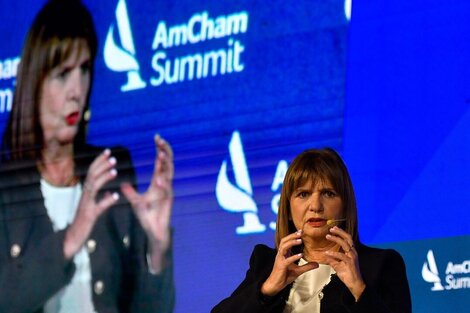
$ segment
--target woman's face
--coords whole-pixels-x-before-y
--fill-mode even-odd
[[[316,184],[308,181],[294,191],[290,199],[291,216],[296,229],[303,229],[305,236],[321,240],[325,239],[326,234],[328,234],[330,226],[326,223],[328,219],[339,219],[343,217],[343,203],[338,193],[334,189],[328,180],[323,181],[319,180]]]
[[[44,80],[41,88],[40,107],[40,122],[43,130],[44,138],[44,143],[48,145],[56,143],[62,145],[71,143],[77,133],[80,120],[82,116],[90,86],[90,69],[91,65],[90,52],[84,43],[77,40],[74,44],[71,56],[61,64],[51,70]]]

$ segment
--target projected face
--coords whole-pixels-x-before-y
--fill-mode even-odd
[[[51,70],[44,80],[41,90],[40,107],[40,120],[43,131],[45,144],[57,143],[62,145],[72,142],[78,130],[78,125],[80,121],[90,87],[90,52],[82,42],[78,41],[74,43],[73,50],[69,58],[59,65]]]
[[[303,229],[305,236],[311,237],[323,240],[328,232],[330,226],[326,224],[328,219],[338,219],[342,217],[343,211],[343,205],[342,200],[329,181],[320,181],[314,185],[310,180],[294,191],[290,199],[291,216],[296,229]]]

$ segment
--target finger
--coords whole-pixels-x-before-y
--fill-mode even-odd
[[[294,272],[295,272],[297,276],[299,276],[306,272],[313,270],[319,267],[319,264],[316,262],[310,262],[303,265],[299,266],[298,265],[295,269],[294,267]]]
[[[145,214],[147,209],[143,201],[142,202],[142,197],[135,189],[130,183],[125,183],[121,184],[121,190],[125,197],[130,203],[133,210],[138,219],[142,225],[142,226],[146,226],[143,224],[146,224],[145,218]]]
[[[97,157],[92,163],[89,168],[84,184],[84,190],[93,195],[107,182],[112,179],[117,175],[117,170],[114,168],[117,162],[115,158],[111,156],[109,148],[107,149]]]
[[[155,183],[160,186],[171,186],[174,175],[174,168],[173,161],[163,152],[159,152],[156,162],[153,177]]]
[[[152,178],[152,188],[156,190],[158,193],[160,198],[166,198],[173,195],[173,188],[172,179],[171,179],[164,174],[160,173],[161,174],[155,174]]]
[[[338,262],[339,261],[348,262],[352,259],[345,254],[340,252],[330,251],[326,251],[325,253],[327,257],[326,260],[327,264],[330,261]],[[331,265],[330,263],[329,265]]]
[[[172,150],[169,144],[162,138],[157,134],[154,138],[156,150],[155,164],[151,182],[151,186],[162,186],[168,188],[171,184],[174,175],[173,154]]]
[[[326,237],[327,239],[336,243],[346,252],[349,252],[354,246],[352,238],[349,234],[339,228],[335,226],[335,227],[331,228],[330,231],[332,234],[327,234]]]
[[[157,164],[157,171],[161,176],[159,177],[163,178],[163,182],[170,182],[173,180],[174,174],[174,167],[173,160],[164,152],[159,152]]]
[[[121,191],[125,197],[131,204],[133,206],[137,205],[138,200],[140,196],[135,189],[130,183],[129,183],[126,182],[121,184]]]
[[[171,147],[169,143],[158,134],[157,133],[154,137],[154,139],[157,149],[159,149],[159,151],[162,151],[166,153],[170,159],[173,159],[173,152]]]
[[[99,160],[96,165],[90,173],[94,176],[95,179],[100,176],[109,171],[116,168],[117,162],[116,158],[110,155],[106,157],[103,157],[105,158]]]
[[[99,192],[104,185],[110,181],[116,178],[117,174],[117,170],[113,168],[112,169],[97,176],[93,179],[88,178],[86,179],[84,189],[88,191],[90,191],[91,194],[95,194]]]
[[[302,232],[301,230],[296,231],[298,232],[292,233],[282,238],[279,245],[281,245],[285,242],[289,241],[293,239],[301,238]]]
[[[352,236],[348,233],[342,229],[336,226],[332,228],[329,231],[336,235],[340,237],[346,241],[350,246],[353,246],[353,243]]]
[[[299,253],[288,257],[284,259],[283,263],[287,266],[291,264],[296,262],[301,259],[303,255],[302,253]]]
[[[284,256],[285,256],[294,245],[300,245],[302,242],[301,238],[302,232],[303,231],[298,231],[296,232],[288,235],[281,239],[278,249],[278,253]]]
[[[326,234],[326,239],[333,242],[337,244],[341,247],[343,251],[348,252],[351,250],[351,245],[350,245],[343,239],[337,236],[334,236],[330,234]]]
[[[119,200],[119,194],[115,192],[113,193],[106,193],[102,199],[97,203],[96,207],[98,215],[102,214],[105,211],[113,205]]]
[[[341,264],[345,264],[340,262],[342,261],[336,259],[332,257],[326,256],[323,261],[324,263],[325,264],[331,266],[335,271],[337,274],[340,270],[340,268],[338,266]]]
[[[95,172],[97,167],[99,167],[99,164],[106,160],[110,157],[111,153],[110,149],[105,149],[102,153],[97,156],[90,165],[88,172]]]
[[[285,256],[289,254],[292,247],[298,245],[302,244],[302,239],[300,238],[296,238],[298,239],[293,239],[289,241],[285,242],[279,247],[278,254]]]

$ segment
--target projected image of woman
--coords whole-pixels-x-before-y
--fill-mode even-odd
[[[352,184],[346,167],[338,154],[332,149],[306,150],[297,156],[287,171],[282,188],[275,236],[276,250],[260,244],[255,247],[250,260],[250,267],[244,280],[231,296],[217,305],[211,312],[306,312],[310,313],[343,312],[372,313],[382,312],[405,313],[411,312],[411,300],[404,262],[401,256],[395,251],[367,247],[359,242],[356,202]]]
[[[170,220],[173,203],[173,158],[171,146],[159,136],[154,137],[157,154],[150,184],[145,193],[139,194],[135,188],[135,176],[129,153],[125,148],[105,148],[92,146],[84,143],[88,113],[88,101],[93,80],[93,68],[97,50],[97,39],[91,15],[79,0],[53,0],[46,3],[36,17],[29,32],[23,49],[11,115],[4,134],[0,180],[0,312],[171,312],[174,305],[174,290],[171,248]]]

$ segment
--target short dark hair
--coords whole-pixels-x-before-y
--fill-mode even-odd
[[[12,108],[4,135],[2,149],[2,160],[40,160],[43,146],[43,131],[40,124],[39,107],[41,88],[45,78],[53,68],[59,65],[71,56],[78,40],[86,44],[77,45],[79,49],[89,49],[91,60],[91,81],[93,81],[93,66],[97,51],[97,36],[92,17],[88,9],[78,0],[50,0],[43,7],[36,16],[30,28],[24,44],[17,77],[17,84],[14,95]],[[76,145],[82,145],[85,140],[86,121],[82,118],[80,123],[78,132],[75,138]],[[86,101],[88,107],[89,92]]]

